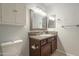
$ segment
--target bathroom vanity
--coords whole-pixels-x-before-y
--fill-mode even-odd
[[[47,31],[48,26],[50,28],[52,28],[50,27],[55,28],[55,25],[54,27],[55,23],[54,21],[51,21],[50,20],[48,25],[47,22],[48,24],[47,20],[48,22],[48,17],[45,15],[39,14],[41,13],[36,13],[35,10],[31,9],[30,12],[30,27],[29,40],[29,50],[30,54],[29,52],[30,56],[48,56],[54,53],[54,52],[57,48],[57,33],[55,31],[51,32]],[[53,22],[54,24],[51,23],[50,22]]]
[[[40,35],[36,35],[32,36],[34,35],[30,36],[29,37],[29,47],[30,51],[28,52],[30,52],[30,56],[49,56],[54,53],[54,52],[57,48],[57,35],[55,34],[42,34]]]

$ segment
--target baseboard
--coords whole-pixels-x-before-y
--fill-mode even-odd
[[[68,57],[69,56],[75,56],[77,55],[69,54],[71,53],[66,53]]]
[[[63,51],[59,49],[57,49],[57,51],[67,55],[68,56],[77,56]]]

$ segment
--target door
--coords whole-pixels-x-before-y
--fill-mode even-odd
[[[47,44],[41,47],[41,56],[49,56],[51,53],[51,47],[50,43],[47,43]]]
[[[21,3],[17,4],[16,5],[16,24],[19,25],[25,25],[26,21],[26,15],[27,17],[26,12],[26,6],[23,2],[23,4]]]
[[[2,6],[2,24],[15,24],[15,11],[14,13],[15,8],[15,4],[13,3],[3,3]]]

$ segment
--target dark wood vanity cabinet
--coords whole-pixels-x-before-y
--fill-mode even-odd
[[[30,51],[30,56],[49,56],[54,53],[54,52],[57,48],[57,36],[52,36],[47,38],[41,39],[41,40],[30,37],[29,36],[30,41],[29,39],[29,46],[30,50],[29,53]]]
[[[57,48],[57,40],[53,40],[52,43],[52,54]]]
[[[51,47],[50,43],[47,44],[41,47],[41,56],[49,56],[51,53]]]

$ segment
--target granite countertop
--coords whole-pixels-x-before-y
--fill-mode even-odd
[[[29,37],[33,39],[42,40],[48,38],[55,36],[55,34],[43,34],[41,35],[31,36]]]

